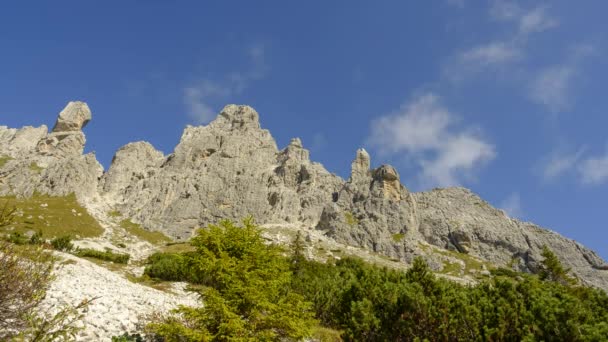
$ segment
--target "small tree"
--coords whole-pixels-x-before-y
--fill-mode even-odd
[[[301,231],[298,231],[296,236],[291,245],[291,267],[293,274],[297,274],[301,271],[302,263],[306,261],[306,258],[304,254],[305,248],[305,243],[302,237]]]
[[[539,277],[543,280],[546,280],[560,283],[564,285],[572,285],[576,283],[576,278],[569,276],[570,268],[564,268],[563,266],[555,254],[545,245],[541,254],[544,258],[540,265],[542,265],[539,273]]]
[[[174,311],[177,315],[168,317],[148,326],[148,330],[168,341],[263,341],[298,340],[309,336],[315,323],[310,303],[304,301],[303,297],[291,290],[291,274],[289,260],[283,256],[283,250],[277,246],[266,244],[258,228],[250,218],[243,220],[243,226],[238,226],[227,220],[198,231],[198,235],[192,239],[191,244],[196,248],[196,252],[189,254],[189,271],[194,272],[204,287],[196,289],[205,305],[197,308],[182,307]]]
[[[54,313],[42,312],[41,303],[51,282],[54,278],[52,272],[55,263],[51,254],[39,247],[22,246],[18,247],[6,242],[0,242],[0,340],[4,341],[14,339],[32,341],[53,341],[73,339],[78,329],[75,324],[81,317],[80,311],[88,305],[89,301],[84,301],[76,307],[65,307]]]

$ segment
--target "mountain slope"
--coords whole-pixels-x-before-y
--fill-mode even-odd
[[[84,206],[115,211],[150,230],[160,231],[178,240],[188,240],[195,229],[224,218],[239,219],[251,213],[260,224],[295,226],[305,230],[315,230],[340,243],[363,248],[409,264],[417,254],[423,256],[436,271],[446,271],[457,264],[457,276],[482,272],[493,265],[514,267],[519,270],[533,272],[537,269],[543,245],[547,245],[585,283],[608,289],[608,274],[606,263],[592,251],[574,241],[535,225],[510,218],[502,211],[494,208],[467,189],[459,188],[437,189],[428,192],[412,193],[402,184],[397,170],[386,164],[372,170],[369,155],[363,149],[356,152],[349,180],[344,180],[329,172],[320,164],[310,161],[309,154],[299,139],[293,139],[286,148],[279,150],[269,131],[261,128],[258,113],[249,106],[227,105],[208,126],[187,127],[173,153],[166,156],[146,142],[131,143],[118,150],[109,169],[105,173],[93,154],[82,155],[85,139],[82,129],[92,118],[88,105],[81,102],[70,102],[60,114],[54,129],[48,134],[47,127],[14,129],[0,126],[0,195],[30,196],[37,193],[61,196],[74,193]]]

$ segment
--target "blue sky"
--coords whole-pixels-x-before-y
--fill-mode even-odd
[[[396,166],[406,187],[418,191],[438,186],[463,185],[519,218],[551,228],[598,251],[604,258],[608,258],[608,231],[605,217],[608,189],[608,98],[604,82],[608,77],[608,26],[605,22],[608,3],[559,1],[530,2],[453,0],[408,2],[400,1],[255,1],[153,1],[22,1],[2,5],[0,12],[0,124],[15,127],[44,124],[52,126],[56,115],[70,99],[87,101],[95,117],[86,130],[88,151],[94,151],[107,168],[116,149],[131,141],[146,140],[165,153],[171,153],[185,125],[207,123],[226,103],[251,104],[260,114],[263,127],[270,129],[281,149],[291,137],[300,136],[314,160],[322,162],[329,170],[346,178],[357,147],[368,149],[374,165],[389,163]]]

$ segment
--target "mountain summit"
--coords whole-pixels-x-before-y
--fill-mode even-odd
[[[440,271],[448,264],[456,263],[464,277],[467,272],[485,272],[486,265],[507,266],[526,272],[537,272],[543,246],[547,246],[586,284],[608,289],[608,266],[598,255],[575,241],[533,224],[511,218],[465,188],[449,188],[417,193],[411,192],[404,185],[397,170],[389,165],[371,167],[369,154],[363,149],[356,150],[349,179],[345,180],[327,171],[321,164],[311,161],[300,139],[294,137],[286,148],[279,149],[270,132],[262,128],[258,113],[250,106],[228,105],[206,126],[187,126],[173,153],[165,155],[146,142],[129,143],[117,151],[108,170],[104,171],[93,153],[82,155],[86,140],[82,129],[92,118],[89,108],[84,102],[70,102],[59,116],[50,134],[46,126],[15,129],[0,126],[0,195],[31,196],[35,193],[62,196],[73,193],[85,207],[115,210],[148,230],[161,232],[177,240],[188,240],[196,229],[225,218],[239,219],[252,214],[261,225],[291,225],[309,233],[322,234],[340,243],[365,249],[408,264],[417,256],[423,256],[435,270]]]

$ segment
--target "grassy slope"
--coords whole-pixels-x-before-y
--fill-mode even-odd
[[[16,214],[13,223],[9,226],[0,228],[0,232],[6,233],[16,231],[22,233],[41,230],[45,239],[66,235],[70,235],[76,238],[94,237],[99,236],[103,233],[103,229],[99,224],[77,201],[75,195],[71,195],[58,197],[36,194],[29,198],[17,198],[13,196],[4,197],[0,197],[0,207],[8,202],[9,206],[13,206],[17,208]]]

